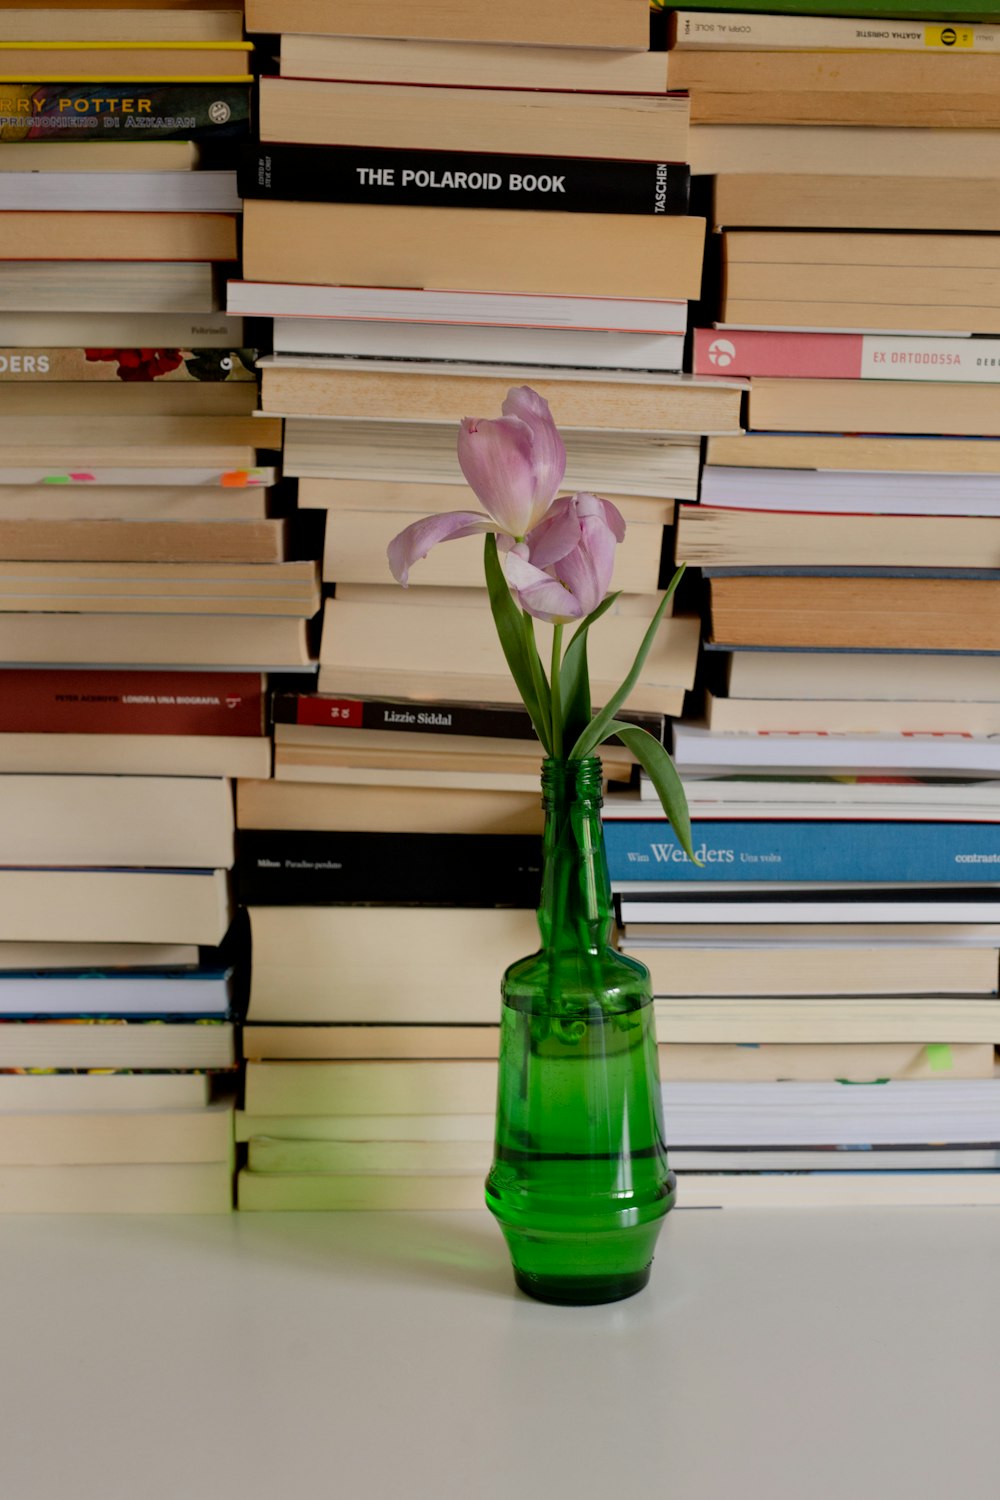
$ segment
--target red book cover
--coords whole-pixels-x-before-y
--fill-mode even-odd
[[[243,673],[0,669],[0,733],[53,733],[151,735],[192,735],[258,737],[265,732],[263,679],[259,674]]]

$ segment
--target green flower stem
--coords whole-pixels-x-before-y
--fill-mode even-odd
[[[534,636],[533,619],[527,612],[522,611],[522,625],[532,678],[538,703],[543,707],[549,700],[549,686],[546,681]],[[551,711],[548,724],[551,725]]]
[[[551,667],[552,725],[552,752],[554,758],[561,759],[563,755],[563,733],[561,691],[561,674],[562,640],[564,627],[562,623],[556,623],[553,630]]]

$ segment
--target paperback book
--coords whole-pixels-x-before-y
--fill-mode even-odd
[[[25,348],[19,347],[0,347],[0,382],[62,381],[146,383],[154,381],[249,382],[256,380],[255,361],[257,352],[249,349],[176,348],[52,347]]]
[[[888,19],[941,21],[954,20],[960,23],[987,23],[996,21],[996,10],[966,4],[961,0],[910,0],[906,3],[876,0],[769,0],[768,10],[778,15],[859,16],[874,20]],[[759,0],[699,0],[699,8],[706,11],[759,12]],[[651,8],[658,11],[668,8],[663,0],[652,0]]]
[[[694,331],[694,374],[707,375],[722,373],[750,377],[940,381],[1000,383],[1000,338],[932,338],[850,333],[800,333],[777,330],[726,329],[699,329]]]
[[[741,14],[734,17],[679,10],[669,17],[671,47],[679,49],[736,50],[927,51],[1000,53],[1000,26],[943,23],[939,21],[877,21],[866,16],[862,21],[849,16]],[[784,9],[781,5],[771,5],[773,11]],[[851,6],[837,7],[849,11]]]
[[[703,867],[694,865],[681,848],[666,818],[604,822],[610,876],[613,881],[801,881],[979,883],[1000,876],[1000,823],[955,823],[798,820],[698,820],[694,825],[694,845]]]
[[[54,669],[50,670],[0,669],[0,733],[244,736],[256,737],[264,734],[264,680],[260,674],[223,674],[211,672],[118,672]]]

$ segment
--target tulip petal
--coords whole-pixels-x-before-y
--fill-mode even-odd
[[[552,570],[578,603],[582,615],[589,614],[600,605],[608,591],[614,566],[616,538],[601,516],[588,516],[581,524],[580,544],[555,563]]]
[[[482,504],[503,530],[516,537],[523,536],[529,528],[534,511],[536,486],[532,429],[515,416],[497,419],[462,419],[457,442],[457,456],[465,478]]]
[[[623,542],[626,531],[626,524],[624,518],[618,508],[611,502],[600,497],[589,496],[578,496],[577,499],[589,499],[596,500],[597,504],[602,510],[605,523],[614,535],[616,542]]]
[[[563,482],[566,464],[565,446],[553,419],[547,401],[529,386],[511,387],[502,406],[503,417],[520,419],[530,427],[533,439],[532,458],[536,478],[535,491],[535,508],[526,531],[538,524],[547,511]]]
[[[413,563],[423,558],[438,543],[471,535],[494,531],[497,527],[478,512],[461,511],[433,515],[413,523],[392,539],[387,548],[387,556],[392,574],[400,584],[407,587],[409,570]]]
[[[572,596],[558,581],[525,559],[518,549],[512,549],[503,560],[504,573],[520,607],[536,618],[551,622],[567,622],[581,618],[583,612]]]
[[[529,546],[531,561],[540,568],[548,568],[581,543],[581,525],[573,510],[562,500],[558,500],[544,520],[528,534],[527,541]]]
[[[588,517],[600,517],[613,533],[617,542],[623,542],[626,530],[626,523],[620,511],[612,502],[588,492],[579,492],[558,502],[559,507],[565,505],[571,508],[581,522]]]

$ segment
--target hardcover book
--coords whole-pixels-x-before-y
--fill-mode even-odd
[[[238,175],[239,192],[243,198],[268,198],[310,202],[335,202],[580,212],[683,215],[688,212],[690,175],[687,165],[661,162],[479,153],[269,144],[246,147]]]
[[[383,730],[392,733],[416,733],[440,737],[469,736],[534,741],[535,735],[527,710],[512,704],[434,702],[349,698],[325,694],[299,694],[277,693],[273,700],[273,717],[275,724],[331,727],[338,729]],[[662,740],[665,721],[664,715],[626,709],[616,716],[637,725]],[[0,678],[0,706],[2,702],[2,682]]]
[[[69,82],[20,85],[0,82],[0,134],[5,141],[77,140],[161,140],[165,139],[231,141],[247,138],[250,126],[250,85],[243,83],[190,84],[154,82],[141,84]]]
[[[371,832],[317,833],[282,830],[241,830],[238,836],[237,879],[240,902],[249,906],[273,905],[302,906],[380,903],[413,905],[486,907],[497,906],[534,907],[538,904],[541,861],[541,840],[528,835],[423,834]]]

